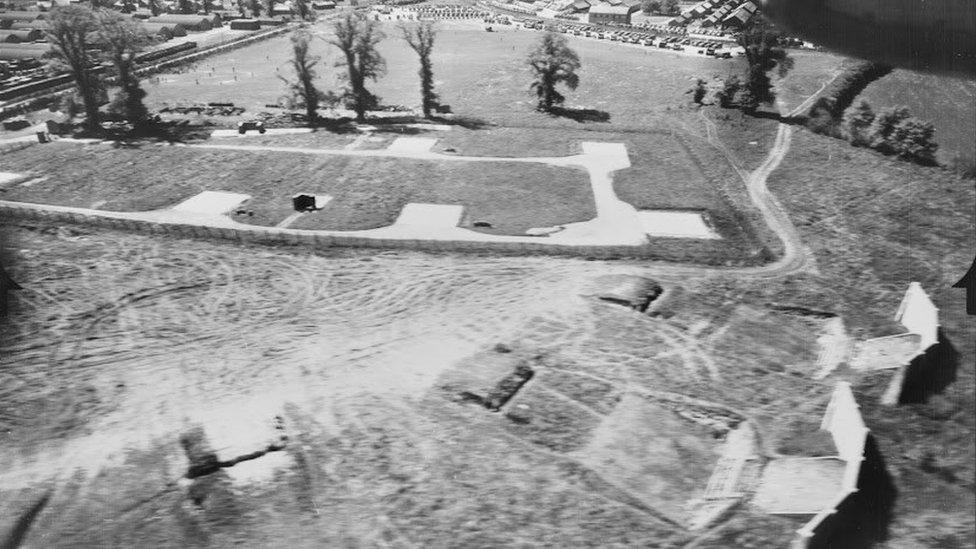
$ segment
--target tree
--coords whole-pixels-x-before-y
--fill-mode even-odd
[[[920,120],[914,117],[910,117],[897,123],[892,134],[892,144],[896,154],[902,158],[929,165],[936,165],[936,154],[938,146],[934,139],[935,128],[931,123]]]
[[[753,104],[743,105],[747,108],[752,108],[760,103],[773,104],[775,100],[775,94],[772,89],[772,83],[768,73],[776,68],[780,78],[784,77],[793,66],[793,60],[787,53],[785,49],[779,46],[781,35],[774,27],[761,17],[753,17],[738,38],[739,45],[744,48],[748,66],[744,88],[749,91],[750,98]]]
[[[436,34],[431,21],[425,21],[411,28],[402,27],[403,36],[407,43],[418,55],[420,64],[419,74],[421,87],[422,110],[424,118],[430,118],[432,110],[437,106],[438,97],[434,90],[434,85],[431,56],[434,45]]]
[[[939,147],[934,140],[935,129],[933,125],[911,116],[909,110],[905,107],[897,107],[883,110],[875,117],[867,131],[867,136],[870,146],[886,154],[896,154],[902,158],[925,164],[936,164],[935,155]]]
[[[177,4],[179,13],[184,14],[191,14],[195,12],[195,9],[192,0],[177,0]]]
[[[274,14],[274,9],[276,1],[274,0],[265,0],[263,8],[268,17],[272,17]]]
[[[125,17],[114,11],[101,10],[95,14],[97,25],[97,36],[104,55],[114,68],[114,76],[119,88],[112,110],[120,114],[137,128],[144,126],[148,118],[148,111],[142,102],[146,93],[140,86],[138,77],[135,72],[136,66],[136,56],[151,40],[150,36],[143,26],[135,20]]]
[[[366,89],[365,83],[368,78],[375,82],[385,71],[385,62],[375,47],[385,36],[380,29],[378,22],[369,20],[363,15],[353,12],[348,12],[334,22],[333,26],[335,35],[329,42],[339,48],[343,57],[337,62],[337,66],[346,67],[347,73],[343,77],[347,84],[342,94],[347,103],[356,113],[356,119],[360,122],[365,121],[365,113],[378,105],[380,99]]]
[[[262,7],[261,0],[246,0],[248,8],[254,18],[260,17],[262,12]]]
[[[642,12],[646,14],[659,13],[661,10],[662,4],[661,0],[642,0],[641,7]]]
[[[297,17],[304,21],[313,21],[315,18],[315,12],[311,8],[309,0],[294,0],[293,4]]]
[[[563,83],[571,90],[575,90],[579,83],[579,77],[575,72],[582,67],[578,56],[568,45],[564,36],[548,32],[543,35],[536,48],[529,54],[528,63],[535,75],[535,79],[531,85],[530,89],[534,90],[538,97],[537,109],[543,112],[551,112],[554,105],[562,104],[566,98],[555,89],[557,84]]]
[[[731,75],[724,81],[721,89],[716,92],[716,97],[719,101],[720,106],[723,108],[730,108],[739,92],[742,87],[740,77],[733,75]]]
[[[293,56],[289,62],[296,74],[296,79],[293,83],[282,77],[291,92],[291,99],[295,105],[305,108],[308,122],[311,126],[317,118],[317,109],[322,93],[315,87],[314,82],[316,75],[315,66],[320,62],[320,57],[311,55],[309,51],[309,45],[312,37],[309,31],[304,29],[298,29],[291,38]]]
[[[663,0],[660,9],[659,7],[660,13],[667,15],[676,15],[680,13],[680,5],[679,0]]]
[[[894,140],[895,129],[898,124],[910,117],[910,111],[905,107],[896,107],[883,110],[876,116],[869,128],[868,133],[869,145],[873,148],[885,153],[890,154],[896,152],[896,148]]]
[[[693,103],[700,105],[702,105],[705,96],[707,92],[706,84],[705,80],[698,78],[695,84],[687,93],[691,93]]]
[[[857,146],[866,146],[870,144],[869,134],[869,130],[875,119],[875,114],[867,101],[862,100],[856,105],[851,107],[844,113],[842,127],[843,135],[853,144]]]
[[[245,0],[236,0],[236,6],[239,13],[243,19],[246,15],[246,5]]]
[[[96,131],[100,128],[99,99],[102,89],[102,83],[95,70],[97,63],[89,52],[92,46],[89,42],[89,37],[94,35],[96,28],[96,19],[89,8],[80,5],[54,6],[47,19],[48,24],[47,35],[52,47],[53,56],[57,63],[62,64],[72,76],[86,116],[86,127],[90,130]]]
[[[154,17],[161,14],[163,10],[162,0],[148,0],[148,7],[150,11]]]

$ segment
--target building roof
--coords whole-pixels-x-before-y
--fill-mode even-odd
[[[938,342],[938,335],[939,323],[938,310],[934,304],[918,282],[911,282],[896,314],[896,320],[900,323],[911,333],[921,336],[920,349],[924,350]]]
[[[630,12],[628,7],[622,5],[616,6],[605,4],[597,4],[599,5],[592,6],[590,10],[590,14],[620,15],[629,15]]]
[[[591,4],[586,0],[577,0],[571,5],[576,9],[581,10],[589,8]]]

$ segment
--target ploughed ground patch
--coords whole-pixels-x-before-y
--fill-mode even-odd
[[[443,396],[472,412],[484,408],[502,413],[496,415],[482,409],[483,418],[495,417],[499,428],[528,448],[570,460],[583,472],[613,490],[620,491],[627,501],[664,521],[679,526],[687,520],[685,505],[695,492],[702,490],[718,457],[716,439],[724,430],[716,431],[705,414],[695,414],[691,407],[670,402],[657,402],[654,397],[629,391],[625,385],[577,370],[556,356],[527,353],[524,349],[511,350],[506,345],[474,355],[442,375],[436,387]],[[504,395],[504,405],[496,406],[500,393]],[[526,373],[531,373],[530,381],[526,381]]]

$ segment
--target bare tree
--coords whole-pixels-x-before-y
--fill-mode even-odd
[[[528,62],[535,74],[535,79],[531,85],[538,97],[537,109],[543,112],[551,112],[554,105],[561,104],[565,99],[555,88],[557,84],[564,83],[572,90],[577,89],[579,78],[576,72],[581,66],[578,56],[568,45],[565,37],[547,31],[542,38],[539,44],[529,55]]]
[[[89,130],[98,130],[100,121],[99,110],[99,97],[102,90],[102,82],[94,70],[97,66],[97,61],[89,52],[91,45],[88,38],[95,33],[97,26],[95,16],[89,8],[79,5],[53,7],[47,19],[48,24],[47,35],[52,47],[53,56],[56,62],[63,65],[74,79],[77,92],[82,101],[86,117],[86,125]]]
[[[311,33],[305,29],[298,29],[291,38],[293,58],[289,62],[296,74],[296,81],[290,81],[284,77],[280,77],[287,85],[291,93],[289,100],[295,104],[305,108],[309,125],[314,123],[317,118],[317,107],[323,95],[314,85],[316,74],[315,68],[321,57],[310,55],[309,46],[311,39]]]
[[[356,113],[357,121],[365,121],[365,113],[378,105],[378,98],[366,89],[365,84],[367,79],[377,80],[385,71],[385,62],[375,47],[385,36],[380,29],[378,23],[354,12],[349,12],[334,22],[334,37],[328,42],[339,48],[344,56],[336,65],[348,68],[345,78],[348,83],[343,95]]]
[[[303,21],[314,21],[315,17],[315,12],[311,9],[310,0],[294,0],[293,4],[296,16]]]
[[[419,74],[421,87],[422,108],[424,118],[430,118],[432,110],[437,106],[438,97],[434,90],[434,84],[431,57],[436,35],[432,22],[426,21],[412,27],[401,27],[404,38],[409,45],[418,55],[420,64]]]
[[[100,10],[95,15],[97,26],[97,36],[105,56],[114,69],[114,76],[119,87],[112,109],[120,114],[136,127],[143,127],[148,118],[148,112],[143,102],[146,93],[140,86],[136,71],[136,55],[151,42],[151,37],[142,24],[133,19],[125,17],[114,11]]]

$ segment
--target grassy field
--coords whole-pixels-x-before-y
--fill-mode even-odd
[[[169,207],[206,189],[245,193],[254,196],[247,206],[255,215],[237,217],[244,222],[274,226],[292,213],[291,196],[301,191],[334,196],[325,209],[302,217],[293,228],[347,230],[375,228],[392,224],[406,203],[417,202],[464,205],[466,213],[461,225],[469,227],[475,221],[490,221],[491,230],[503,234],[522,234],[527,228],[587,220],[596,216],[586,172],[543,165],[492,163],[489,169],[477,163],[423,161],[399,159],[339,157],[277,152],[243,152],[149,145],[139,149],[114,149],[110,147],[56,144],[28,148],[4,156],[4,169],[47,176],[45,180],[26,188],[19,186],[0,193],[6,199],[85,207],[96,206],[107,210],[138,211]],[[53,156],[60,160],[54,164],[44,162]]]
[[[494,33],[485,33],[479,22],[442,24],[433,58],[437,90],[443,103],[451,105],[455,113],[476,117],[504,126],[578,127],[580,123],[565,119],[556,119],[534,112],[533,97],[528,88],[532,78],[524,59],[542,34],[532,31],[516,31],[506,28]],[[586,126],[619,127],[641,127],[660,119],[678,104],[688,101],[684,93],[690,86],[690,78],[721,76],[742,69],[741,60],[723,61],[572,38],[569,43],[579,53],[583,67],[579,90],[567,93],[567,106],[605,111],[610,118],[608,123],[592,122]],[[147,89],[149,105],[156,106],[184,101],[232,101],[254,111],[263,110],[265,104],[276,103],[285,90],[279,76],[285,75],[290,44],[287,35],[213,57],[178,74],[165,74]],[[388,38],[380,44],[380,52],[387,61],[388,73],[370,87],[386,104],[416,107],[419,102],[415,54],[405,46],[394,24],[384,24]],[[321,89],[338,89],[337,50],[323,41],[313,41],[313,53],[323,58],[319,68]],[[319,24],[315,31],[323,38],[329,37],[328,24]]]

